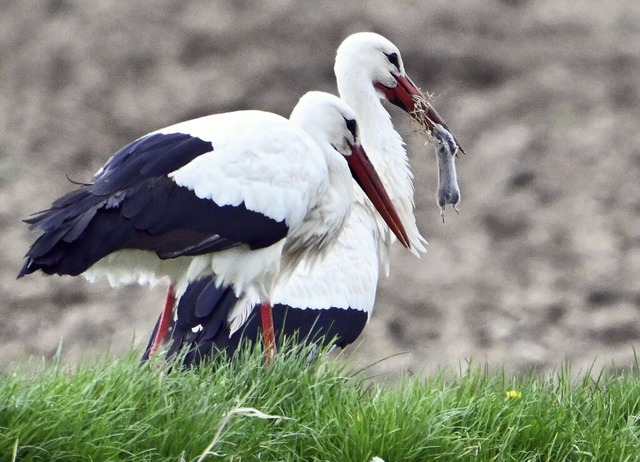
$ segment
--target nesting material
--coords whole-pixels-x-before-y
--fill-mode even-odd
[[[413,97],[414,103],[414,109],[410,113],[411,118],[417,123],[422,134],[426,135],[428,142],[435,145],[436,144],[436,140],[432,131],[432,127],[434,122],[430,117],[431,113],[435,112],[427,100],[432,98],[432,95],[427,93],[427,98],[416,96]]]
[[[449,133],[456,147],[456,150],[463,154],[466,153],[456,138],[442,118],[435,109],[428,101],[434,97],[430,94],[427,94],[427,97],[419,96],[413,96],[414,108],[410,114],[413,120],[419,124],[421,132],[427,136],[429,141],[433,144],[435,144],[434,134],[435,125],[438,124]]]

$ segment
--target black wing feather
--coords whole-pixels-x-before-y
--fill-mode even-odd
[[[205,153],[213,151],[212,144],[187,134],[178,133],[166,134],[155,133],[142,138],[131,143],[120,150],[105,164],[103,168],[94,178],[92,192],[97,195],[111,195],[136,183],[142,178],[150,178],[166,175],[187,164],[197,157]]]
[[[217,287],[211,277],[205,277],[192,282],[187,290],[180,298],[177,309],[177,321],[172,322],[171,333],[171,344],[168,353],[169,358],[181,352],[185,346],[209,342],[214,337],[227,329],[226,320],[230,311],[239,299],[231,287]],[[202,330],[194,333],[192,329],[198,325],[202,326]],[[143,361],[148,355],[149,345],[143,356]],[[189,351],[187,356],[193,353]]]
[[[199,198],[188,188],[177,185],[168,175],[197,157],[213,150],[212,143],[185,134],[176,133],[149,135],[130,144],[115,154],[95,176],[91,184],[83,185],[53,202],[52,207],[26,220],[31,228],[43,231],[26,254],[27,259],[18,277],[40,270],[48,274],[80,274],[109,253],[123,249],[139,249],[153,251],[161,258],[172,258],[183,255],[197,255],[226,249],[244,243],[254,249],[269,246],[286,236],[288,228],[284,221],[276,221],[258,212],[248,210],[243,202],[237,206],[219,205],[211,200]]]

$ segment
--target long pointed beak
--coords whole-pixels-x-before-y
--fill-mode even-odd
[[[351,150],[352,154],[346,158],[353,177],[371,201],[380,215],[404,247],[411,248],[407,234],[401,221],[386,191],[380,178],[361,145],[352,145]]]
[[[413,82],[408,75],[393,75],[398,83],[395,88],[389,88],[379,83],[375,83],[374,86],[383,92],[389,101],[393,104],[399,107],[409,114],[414,113],[417,108],[425,112],[421,119],[424,123],[427,130],[432,134],[435,124],[440,124],[452,134],[460,152],[465,153],[465,152],[453,133],[435,109],[427,100],[422,92]],[[416,109],[416,101],[420,103]]]

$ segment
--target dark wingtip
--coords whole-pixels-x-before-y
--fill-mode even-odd
[[[29,269],[32,263],[32,259],[28,259],[24,264],[17,276],[16,279],[19,279],[32,272],[33,271],[29,271]]]

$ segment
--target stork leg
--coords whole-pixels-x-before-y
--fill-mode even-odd
[[[271,364],[274,357],[277,352],[276,349],[275,335],[272,311],[272,307],[270,303],[266,302],[260,303],[260,310],[263,334],[263,339],[265,351],[265,363],[267,366]]]
[[[152,344],[149,350],[149,358],[154,355],[162,344],[166,341],[175,302],[175,292],[173,286],[169,285],[166,293],[164,306],[158,323],[158,327]]]

